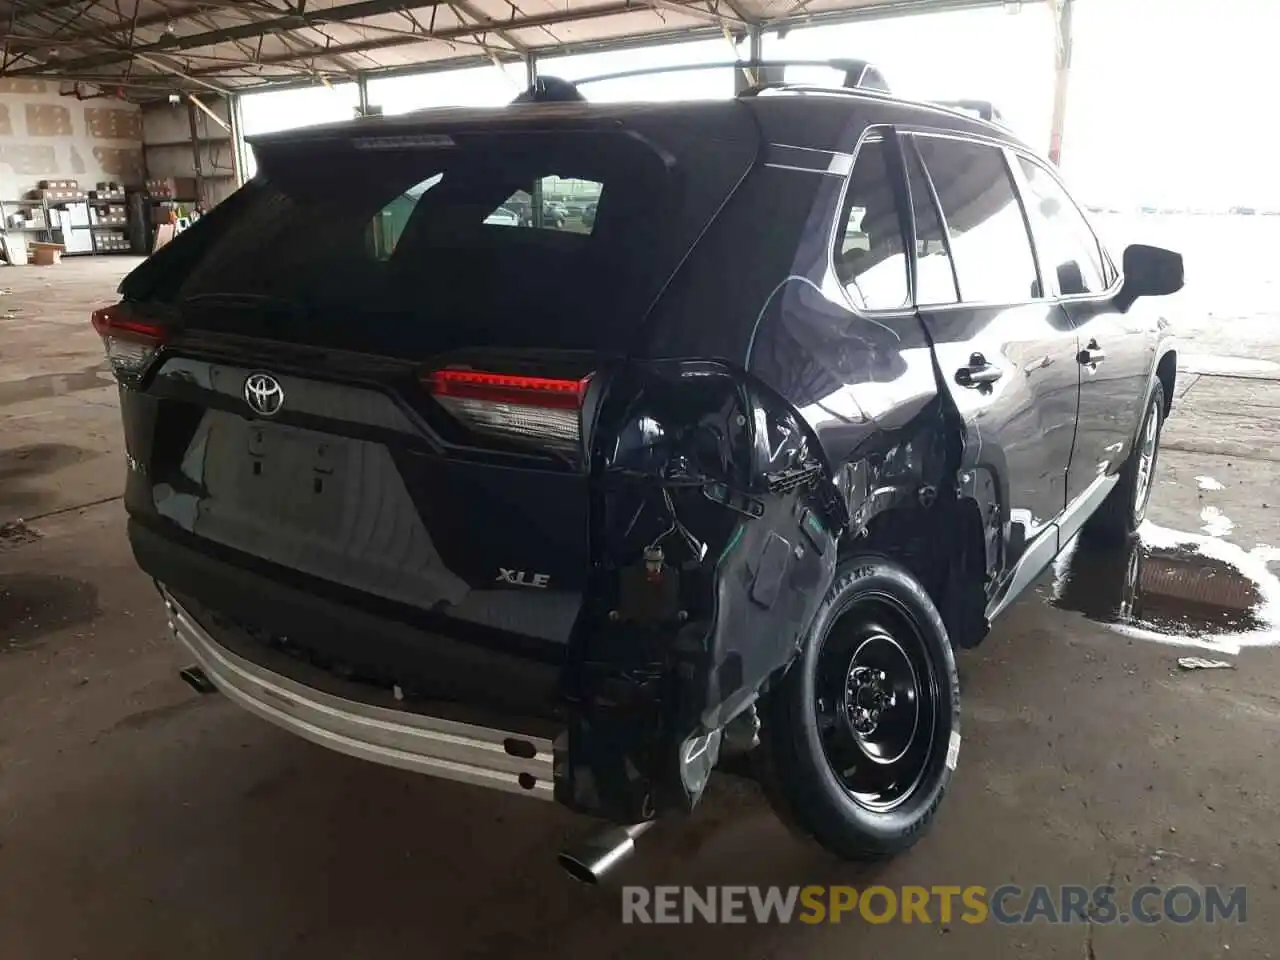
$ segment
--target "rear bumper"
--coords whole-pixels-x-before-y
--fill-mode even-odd
[[[549,739],[365,704],[312,688],[243,658],[219,643],[162,587],[172,632],[219,690],[244,709],[310,741],[351,756],[430,775],[547,800],[553,800],[553,743]]]

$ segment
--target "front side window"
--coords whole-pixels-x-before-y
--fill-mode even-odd
[[[1041,296],[1036,265],[1022,210],[1002,151],[994,146],[940,137],[918,136],[915,142],[938,196],[947,225],[961,299],[966,302],[1002,304],[1019,303]]]
[[[871,310],[899,309],[909,304],[907,259],[892,180],[889,175],[885,153],[888,148],[882,140],[868,140],[860,147],[849,181],[833,254],[835,272],[851,301],[860,308]]]
[[[1101,292],[1107,285],[1105,268],[1098,240],[1081,212],[1063,188],[1046,170],[1023,156],[1018,161],[1026,183],[1026,206],[1044,271],[1057,277],[1058,290],[1063,296]]]

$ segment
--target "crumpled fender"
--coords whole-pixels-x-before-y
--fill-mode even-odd
[[[562,685],[568,723],[556,751],[556,799],[573,809],[622,822],[636,822],[670,810],[688,811],[697,803],[717,758],[723,726],[751,705],[771,680],[787,667],[834,574],[837,539],[849,520],[818,440],[795,410],[760,380],[726,363],[698,360],[622,364],[610,372],[606,396],[594,419],[590,449],[593,495],[590,532],[593,569],[586,603],[574,632]]]

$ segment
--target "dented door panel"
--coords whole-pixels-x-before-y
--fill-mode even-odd
[[[911,309],[869,312],[855,308],[835,271],[832,257],[844,206],[859,199],[847,195],[852,175],[832,176],[829,169],[823,173],[794,173],[820,180],[789,274],[780,278],[769,299],[760,308],[747,354],[746,367],[794,405],[817,435],[831,464],[840,464],[855,458],[869,439],[906,427],[937,397],[937,385],[929,342],[919,319]],[[890,195],[874,220],[869,212],[863,226],[871,230],[881,248],[902,257],[904,223],[894,205],[896,197]],[[849,151],[847,171],[856,170],[859,153],[867,142],[892,141],[891,127],[873,127],[847,130],[841,146]]]

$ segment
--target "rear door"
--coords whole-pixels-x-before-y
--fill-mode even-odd
[[[1055,286],[1063,307],[1077,332],[1080,388],[1079,416],[1068,480],[1068,500],[1085,497],[1100,477],[1116,474],[1127,458],[1141,417],[1146,391],[1155,363],[1156,338],[1150,336],[1149,322],[1140,311],[1120,312],[1113,304],[1120,280],[1085,217],[1058,180],[1041,162],[1019,155],[1017,162],[1028,214],[1047,282]]]
[[[918,131],[906,139],[907,160],[917,218],[938,216],[940,237],[920,237],[918,294],[919,312],[932,337],[943,378],[968,428],[965,469],[989,472],[1001,492],[1005,523],[1006,567],[1014,565],[1037,540],[1047,536],[1045,561],[1056,552],[1056,529],[1052,525],[1065,507],[1067,473],[1076,418],[1077,388],[1075,332],[1064,311],[1046,297],[1004,148],[995,143]]]
[[[720,110],[699,129],[603,129],[546,119],[534,130],[495,128],[285,140],[259,147],[260,177],[126,280],[122,290],[130,309],[174,331],[125,420],[151,426],[151,436],[131,444],[130,454],[144,460],[149,489],[129,508],[231,559],[364,594],[435,612],[455,623],[564,644],[577,617],[590,568],[588,434],[609,356],[621,353],[653,299],[755,157],[755,129]],[[506,213],[534,195],[597,205],[597,217],[538,227]]]

